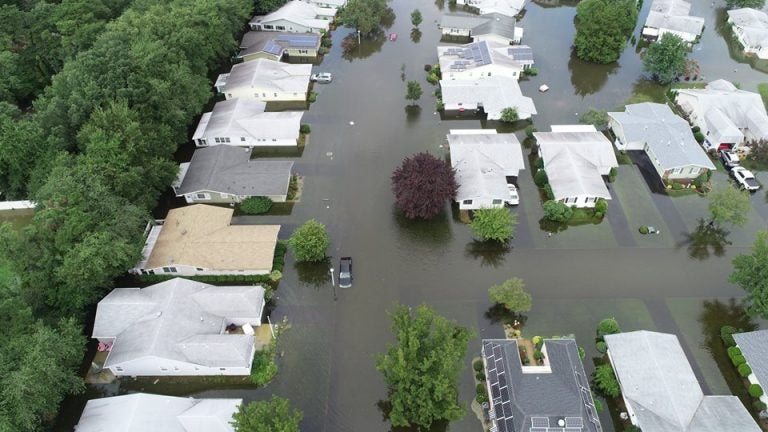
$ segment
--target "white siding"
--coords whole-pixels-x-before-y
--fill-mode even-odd
[[[116,376],[205,376],[228,375],[250,375],[252,357],[248,364],[241,367],[211,367],[150,356],[127,362],[113,365],[107,368]],[[255,352],[253,349],[252,356]]]

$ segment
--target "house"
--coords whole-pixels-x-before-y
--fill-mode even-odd
[[[116,288],[98,303],[92,336],[109,349],[104,366],[116,376],[182,376],[249,375],[256,348],[252,326],[261,325],[265,290],[259,286],[215,286],[180,278],[176,278],[144,288]],[[243,332],[234,331],[240,326],[245,326]]]
[[[741,8],[727,11],[728,15],[728,22],[731,26],[736,37],[743,46],[746,53],[752,53],[761,59],[768,59],[768,14],[760,10],[748,8]]]
[[[693,42],[699,37],[703,30],[704,24],[704,18],[694,16],[690,16],[691,4],[684,0],[653,0],[647,19],[642,31],[643,37],[650,40],[657,40],[667,33],[674,34],[689,43]]]
[[[528,119],[537,112],[532,99],[522,95],[519,85],[516,79],[500,76],[493,76],[475,80],[440,80],[441,96],[445,110],[458,111],[482,109],[487,115],[487,120],[500,120],[503,109],[511,107],[517,109],[518,119]]]
[[[131,272],[137,274],[156,274],[163,273],[186,276],[201,275],[231,275],[268,274],[272,268],[274,252],[280,225],[231,225],[233,209],[200,204],[189,206],[170,210],[165,220],[156,220],[148,225],[147,238],[143,251],[143,259]]]
[[[284,6],[264,16],[255,16],[249,23],[250,29],[257,31],[272,31],[298,33],[324,33],[329,31],[330,23],[336,15],[336,8],[324,8],[299,0],[289,0]]]
[[[733,335],[736,345],[740,350],[752,372],[748,377],[750,383],[759,385],[764,389],[768,388],[768,330],[761,330],[752,332],[738,333]],[[764,394],[759,398],[763,403],[768,404],[768,395]]]
[[[215,432],[236,432],[231,424],[232,418],[242,403],[242,399],[200,399],[188,397],[177,397],[140,393],[131,394],[88,400],[78,423],[74,428],[75,432]]]
[[[637,150],[645,152],[662,181],[690,181],[708,171],[716,169],[706,153],[695,139],[687,121],[675,115],[668,105],[655,103],[627,104],[625,112],[609,112],[609,125],[616,138],[614,145],[620,150]]]
[[[439,63],[443,80],[474,80],[494,76],[503,76],[518,79],[524,69],[530,68],[534,64],[532,51],[530,47],[523,45],[511,46],[493,41],[480,41],[458,46],[437,46]]]
[[[519,348],[516,339],[483,339],[481,350],[490,405],[488,416],[491,422],[491,432],[546,432],[550,431],[581,432],[601,432],[602,428],[594,403],[587,376],[579,356],[577,344],[573,338],[544,339],[541,351],[544,355],[543,365],[522,365]]]
[[[481,15],[496,13],[507,16],[513,17],[519,14],[525,6],[525,0],[457,0],[455,4],[464,6],[477,11]]]
[[[312,58],[317,57],[321,42],[321,35],[312,33],[305,33],[267,32],[251,31],[244,34],[239,47],[240,49],[237,58],[247,61],[263,58],[275,61],[279,61],[286,56],[290,58]]]
[[[301,121],[304,113],[299,111],[265,112],[266,103],[262,101],[236,98],[218,102],[214,106],[211,112],[203,114],[193,135],[192,139],[197,147],[203,147],[223,145],[228,146],[255,147],[264,146],[295,146],[299,144]]]
[[[635,331],[604,336],[608,349],[608,356],[620,386],[627,413],[632,424],[645,431],[662,432],[757,432],[761,430],[737,396],[705,396],[676,336],[669,334],[646,331]]]
[[[250,197],[265,196],[276,202],[286,202],[293,161],[250,160],[250,150],[223,145],[195,150],[190,162],[181,164],[179,175],[172,187],[177,197],[184,197],[188,204],[201,203],[238,203]]]
[[[342,8],[346,6],[347,0],[303,0],[319,8],[328,8],[337,9]]]
[[[503,207],[505,203],[510,200],[509,183],[518,176],[519,171],[525,168],[521,146],[514,134],[499,134],[494,130],[451,130],[447,137],[450,150],[451,164],[456,173],[456,179],[459,186],[455,200],[459,203],[459,209],[464,210]]]
[[[488,40],[508,45],[521,43],[524,31],[521,27],[517,26],[516,19],[508,16],[496,13],[479,16],[446,14],[442,16],[439,26],[444,36],[458,36],[471,38],[473,42]]]
[[[611,143],[606,136],[590,125],[552,125],[552,132],[534,132],[539,154],[543,162],[543,166],[555,199],[571,206],[580,207],[594,207],[598,199],[610,200],[611,196],[602,177],[609,175],[612,168],[619,166]]]
[[[739,150],[745,141],[768,139],[768,115],[759,94],[738,89],[731,82],[724,80],[711,81],[704,89],[681,89],[677,90],[676,102],[689,117],[689,121],[700,128],[705,137],[704,146],[709,149],[726,149]]]
[[[266,59],[257,59],[234,65],[229,73],[219,75],[215,84],[217,91],[225,95],[226,100],[236,98],[268,102],[273,101],[306,101],[312,67],[312,64],[288,64]],[[304,3],[299,0],[290,1]]]

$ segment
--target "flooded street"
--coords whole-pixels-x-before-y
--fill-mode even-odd
[[[727,282],[732,256],[747,251],[757,230],[766,227],[768,208],[763,190],[755,194],[748,224],[727,234],[722,250],[693,236],[700,218],[707,218],[707,200],[696,195],[673,198],[652,193],[636,165],[620,165],[617,182],[610,185],[613,196],[608,217],[601,224],[571,227],[550,237],[538,227],[543,213],[529,167],[521,175],[517,233],[508,251],[473,242],[469,227],[459,222],[449,209],[428,222],[404,220],[394,209],[389,175],[405,157],[424,150],[443,157],[448,129],[481,127],[480,119],[443,120],[435,111],[434,87],[425,81],[424,64],[435,64],[440,34],[436,24],[448,2],[394,0],[390,3],[398,18],[387,31],[399,34],[396,43],[380,38],[343,55],[340,45],[351,29],[339,28],[333,34],[333,50],[315,70],[334,74],[333,84],[314,86],[319,96],[302,121],[312,126],[310,142],[293,168],[305,178],[301,202],[286,216],[241,217],[239,222],[280,223],[282,238],[310,217],[327,224],[332,241],[330,263],[337,267],[340,255],[355,257],[354,288],[332,290],[327,265],[296,266],[289,255],[271,321],[287,318],[292,327],[280,339],[280,373],[266,389],[215,389],[204,391],[182,387],[144,387],[146,391],[221,397],[266,398],[273,393],[290,399],[305,415],[301,430],[316,432],[374,432],[391,430],[379,407],[388,395],[374,361],[391,341],[388,312],[397,303],[412,305],[427,303],[443,315],[473,329],[477,336],[469,345],[466,370],[461,379],[461,398],[467,408],[475,393],[469,360],[479,353],[481,338],[503,337],[501,324],[489,320],[487,288],[511,277],[521,277],[534,298],[523,335],[574,335],[587,351],[586,372],[595,368],[588,359],[597,355],[592,338],[598,319],[615,316],[624,330],[646,329],[677,333],[706,392],[718,395],[731,392],[707,345],[708,332],[719,330],[721,314],[707,312],[744,293]],[[524,95],[533,97],[538,111],[533,123],[542,131],[552,124],[578,123],[578,114],[590,107],[613,110],[640,93],[639,101],[663,97],[663,90],[642,77],[642,63],[633,46],[628,46],[617,65],[600,66],[584,63],[572,57],[574,2],[560,5],[529,3],[520,24],[526,31],[522,42],[533,47],[538,75],[520,83]],[[704,36],[692,54],[707,79],[728,78],[752,91],[768,77],[745,61],[732,60],[715,18],[723,15],[707,1],[695,0],[692,13],[707,18]],[[417,79],[425,90],[417,110],[407,109],[401,65],[408,80]],[[470,411],[463,419],[448,426],[450,432],[480,431],[480,425]],[[417,6],[424,16],[418,43],[410,39],[410,11]],[[641,224],[659,226],[662,235],[644,237],[636,231]],[[651,2],[645,0],[635,33],[639,33]],[[713,177],[714,183],[727,184],[727,175],[720,170]],[[605,431],[613,431],[607,410],[602,415]],[[545,94],[535,90],[543,83],[552,89]],[[501,126],[494,122],[482,122],[487,129]],[[758,176],[768,186],[764,172]]]

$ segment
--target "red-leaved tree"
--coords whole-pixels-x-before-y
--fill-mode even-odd
[[[428,153],[419,153],[405,159],[400,167],[393,172],[392,179],[392,188],[396,198],[396,205],[404,214],[409,219],[421,218],[428,219],[438,214],[444,207],[446,201],[451,200],[455,197],[458,187],[455,177],[455,172],[448,164]]]

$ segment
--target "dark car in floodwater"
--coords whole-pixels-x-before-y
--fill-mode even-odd
[[[350,288],[352,285],[352,257],[341,257],[339,267],[339,288]]]

